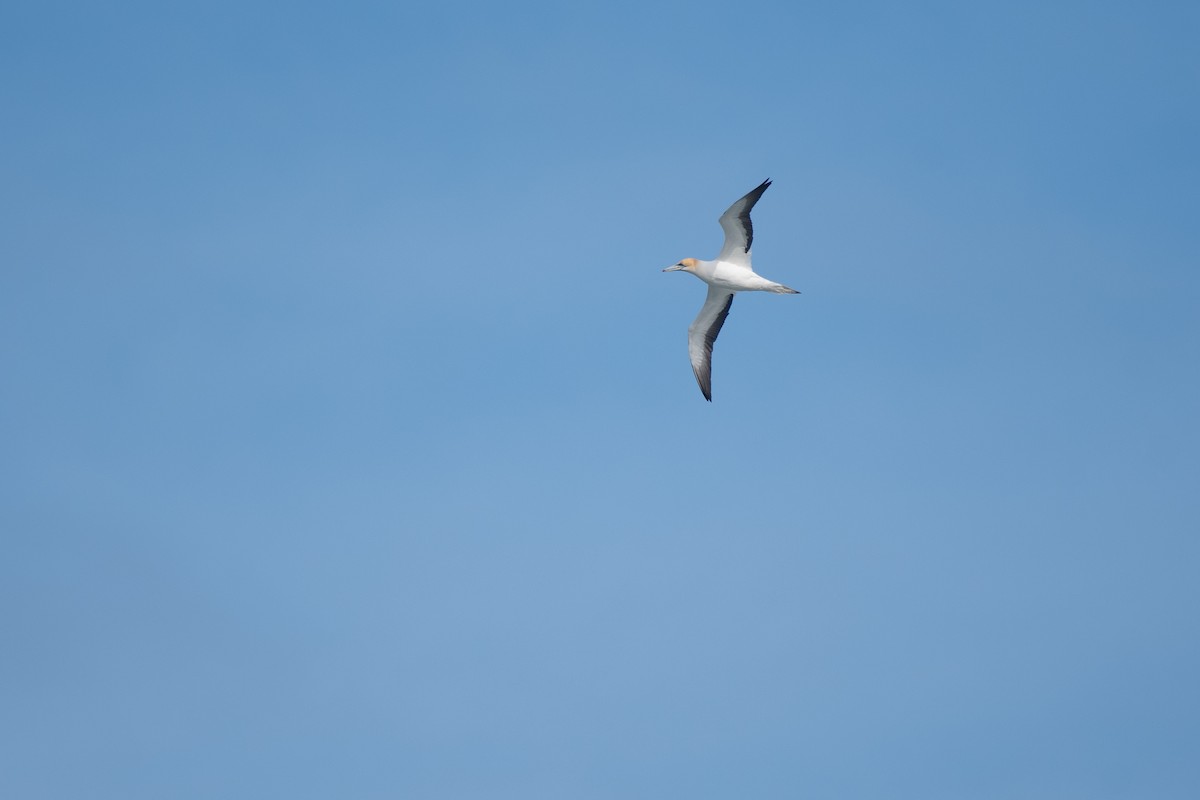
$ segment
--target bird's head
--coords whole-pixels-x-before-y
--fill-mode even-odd
[[[697,265],[697,260],[693,258],[685,258],[676,264],[662,270],[665,272],[682,270],[685,271],[693,271]]]

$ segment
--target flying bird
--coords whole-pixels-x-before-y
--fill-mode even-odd
[[[795,290],[757,275],[751,268],[751,251],[753,232],[750,215],[751,210],[772,182],[766,180],[730,206],[718,219],[726,238],[717,259],[710,261],[686,258],[662,271],[685,271],[703,280],[709,287],[705,303],[689,328],[688,339],[690,360],[700,389],[705,399],[711,402],[711,363],[713,346],[730,310],[734,294],[740,291],[764,291],[785,294],[799,294]]]

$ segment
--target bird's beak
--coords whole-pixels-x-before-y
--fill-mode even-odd
[[[677,264],[672,266],[665,268],[661,271],[665,272],[681,270],[686,268],[681,264]]]

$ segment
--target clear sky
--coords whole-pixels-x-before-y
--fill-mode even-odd
[[[260,3],[6,3],[0,15],[0,605],[0,795],[12,798],[513,798],[1179,799],[1200,797],[1200,16],[1195,3]],[[701,282],[661,267],[718,253],[720,211],[767,176],[776,181],[756,208],[755,268],[802,295],[739,295],[715,351],[713,404],[703,401],[687,364],[686,329],[705,297]]]

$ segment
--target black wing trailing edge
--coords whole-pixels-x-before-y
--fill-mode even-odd
[[[762,195],[771,184],[771,180],[767,179],[737,202],[734,207],[737,211],[737,219],[744,231],[746,242],[744,253],[750,253],[753,239],[753,229],[750,215],[751,211]]]
[[[701,391],[707,401],[712,402],[711,383],[711,366],[713,346],[729,313],[734,295],[730,293],[721,309],[703,333],[701,361],[697,364],[693,362],[694,373]]]

